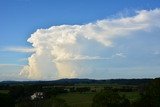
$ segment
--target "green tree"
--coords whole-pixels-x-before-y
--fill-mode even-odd
[[[121,97],[118,93],[111,90],[104,90],[100,92],[94,96],[93,101],[92,107],[129,107],[130,105],[130,104],[129,100],[124,97]]]
[[[0,106],[3,107],[14,107],[15,105],[14,106],[14,101],[12,97],[8,94],[4,94],[0,93]]]
[[[158,79],[154,79],[146,88],[143,94],[142,95],[140,100],[136,102],[135,101],[134,107],[160,107],[160,78],[156,78]]]

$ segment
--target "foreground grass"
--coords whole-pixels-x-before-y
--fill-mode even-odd
[[[95,93],[65,93],[67,94],[62,94],[58,96],[57,97],[65,100],[70,107],[91,107],[92,101],[93,96],[94,98]]]
[[[8,94],[9,92],[9,90],[0,90],[0,93],[4,94]]]
[[[68,93],[62,94],[58,96],[57,97],[65,100],[67,104],[71,107],[91,107],[92,103],[92,100],[94,96],[96,93],[90,93],[92,92],[88,93],[79,93],[75,92],[77,93]],[[118,93],[122,96],[124,95],[127,99],[129,99],[131,103],[139,99],[140,97],[139,93],[137,92],[122,92]]]
[[[119,92],[119,93],[122,97],[123,95],[128,99],[129,99],[131,103],[137,101],[139,98],[140,100],[140,94],[137,92]]]

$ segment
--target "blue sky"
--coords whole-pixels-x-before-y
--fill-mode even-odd
[[[27,40],[38,29],[47,29],[53,26],[58,26],[66,24],[69,25],[85,25],[89,23],[94,23],[101,20],[106,19],[118,19],[124,17],[133,17],[137,15],[136,11],[147,10],[145,11],[155,10],[156,8],[160,8],[160,0],[94,0],[69,0],[65,1],[59,0],[1,0],[0,3],[0,69],[0,76],[1,80],[22,80],[28,77],[19,76],[19,74],[25,65],[31,64],[31,61],[29,64],[28,58],[35,52],[31,45],[35,43],[33,40],[30,44]],[[160,33],[160,29],[153,27],[149,32],[141,31],[137,31],[126,34],[132,36],[119,37],[113,40],[114,48],[111,46],[106,47],[102,45],[105,42],[99,41],[103,43],[100,44],[94,42],[98,39],[91,41],[87,42],[80,39],[85,44],[78,54],[83,59],[90,57],[90,59],[96,59],[91,61],[86,60],[78,62],[73,61],[68,64],[63,66],[78,66],[72,63],[76,63],[82,67],[77,70],[81,70],[81,73],[77,73],[73,74],[66,73],[66,75],[57,74],[52,73],[54,79],[57,79],[55,75],[61,75],[57,78],[71,77],[88,78],[127,78],[156,77],[160,76],[160,67],[159,69],[160,61],[160,38],[158,33]],[[40,77],[35,78],[36,79],[52,79],[51,77],[47,77],[50,73],[42,71],[41,70]],[[76,72],[77,68],[69,68],[69,70],[73,70]],[[53,71],[56,69],[49,69],[49,71]],[[90,49],[94,46],[97,49]],[[113,60],[103,60],[109,58]],[[35,79],[32,75],[30,79]],[[116,58],[117,56],[121,56],[121,58]],[[42,60],[37,58],[36,60],[40,61]],[[38,46],[33,48],[39,49]],[[73,49],[78,47],[72,47]],[[66,46],[65,49],[69,49]],[[60,71],[64,71],[61,68]],[[99,59],[104,59],[100,61]]]

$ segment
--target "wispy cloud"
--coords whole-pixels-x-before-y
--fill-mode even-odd
[[[57,58],[53,61],[57,62],[58,60],[58,62],[63,61],[72,61],[85,60],[106,60],[111,59],[111,57],[107,57],[95,56],[90,56],[78,55],[74,55],[76,56],[66,57],[67,58],[63,57]]]
[[[113,57],[117,56],[125,58],[126,56],[126,54],[122,53],[115,53],[117,54],[113,55]]]
[[[21,62],[28,61],[28,58],[22,58],[17,61]]]
[[[35,52],[35,49],[34,48],[24,47],[6,47],[1,50],[3,51],[7,51],[16,52],[27,53],[31,53]]]
[[[18,66],[23,67],[25,65],[13,64],[0,64],[0,67],[5,67],[14,66]]]

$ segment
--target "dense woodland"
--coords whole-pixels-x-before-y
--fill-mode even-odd
[[[157,79],[121,79],[101,80],[79,79],[64,79],[53,81],[22,81],[24,82],[16,81],[6,81],[0,82],[0,103],[1,107],[81,107],[135,107],[160,107],[160,78],[155,78]],[[40,92],[44,93],[42,98],[31,99],[31,95],[32,95],[36,92]],[[77,99],[77,102],[73,101]]]

